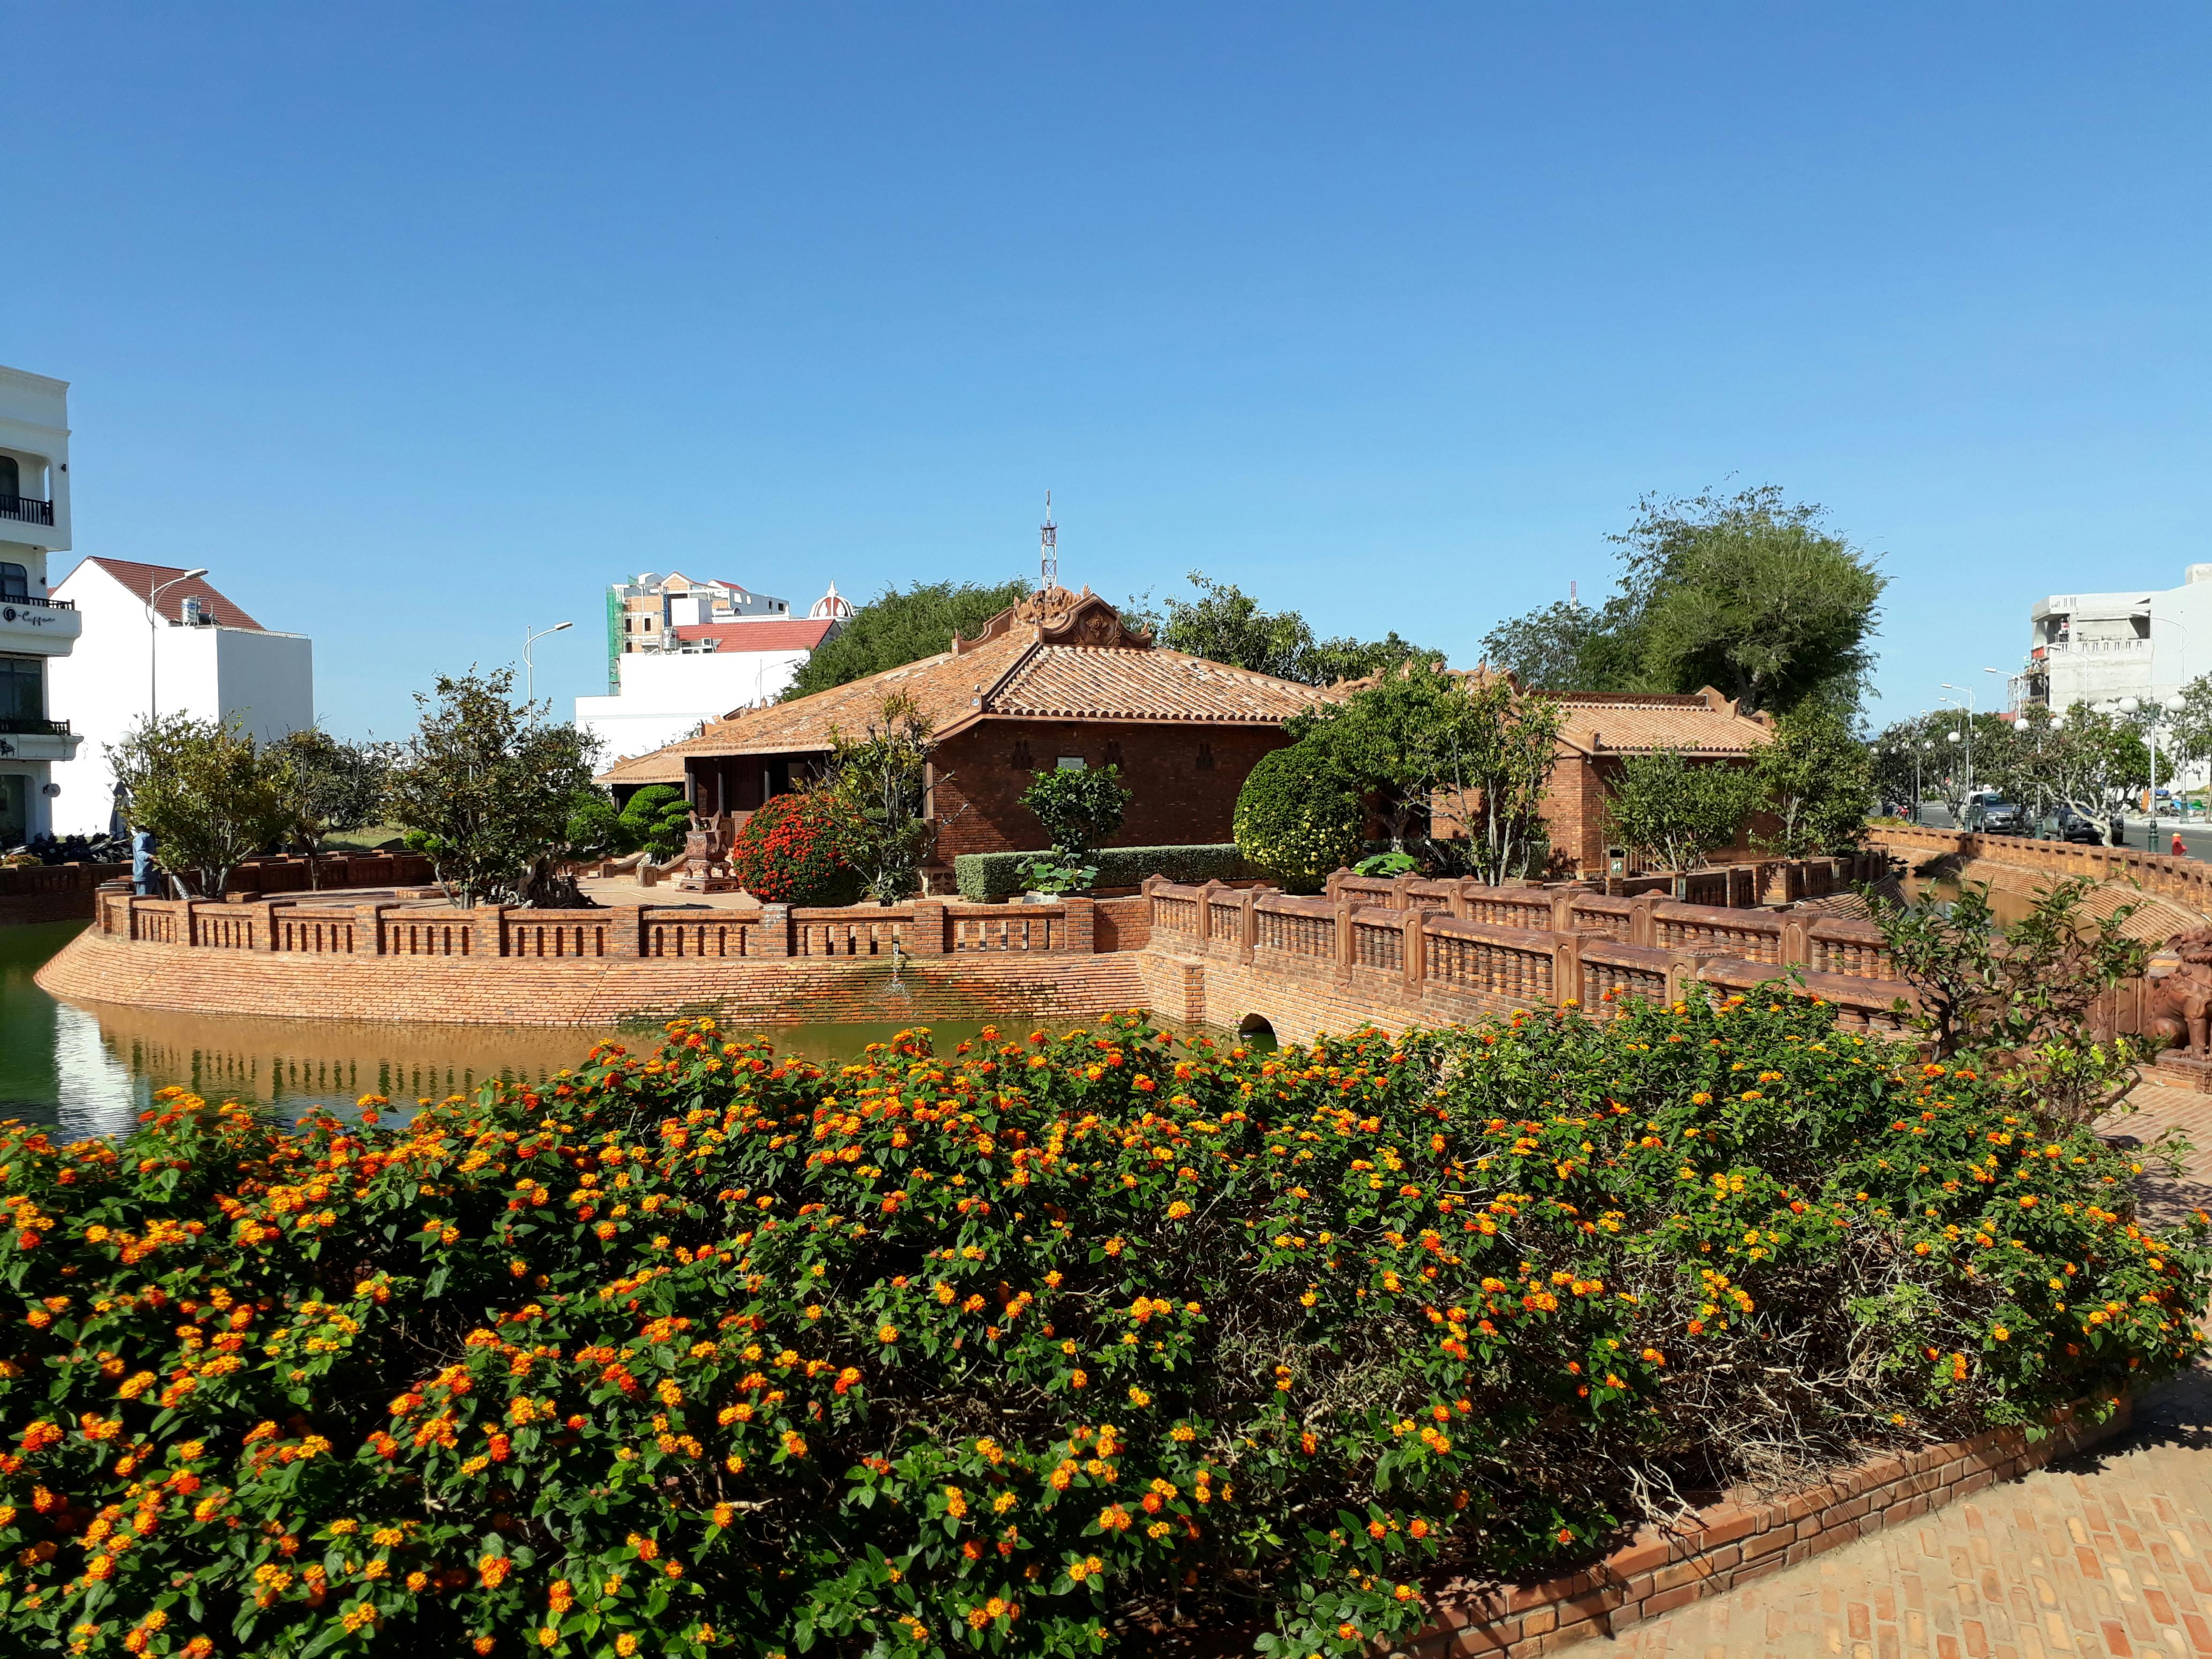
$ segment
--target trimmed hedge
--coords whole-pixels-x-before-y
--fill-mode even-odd
[[[1360,859],[1365,815],[1359,796],[1327,752],[1318,744],[1301,743],[1268,753],[1254,767],[1241,790],[1233,819],[1237,842],[1250,864],[1293,893],[1321,892],[1330,873]]]
[[[1233,843],[1105,848],[1095,853],[1098,887],[1134,887],[1153,873],[1183,884],[1249,878],[1256,874]],[[1004,899],[1026,890],[1024,871],[1031,861],[1049,854],[1042,850],[1034,852],[961,854],[952,860],[960,897],[974,903]]]

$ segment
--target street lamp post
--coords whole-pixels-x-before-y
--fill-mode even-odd
[[[194,568],[155,586],[149,595],[146,606],[149,631],[149,725],[158,718],[158,600],[161,593],[169,586],[208,574],[207,568]]]
[[[534,703],[534,669],[532,662],[531,649],[536,639],[573,628],[573,622],[564,621],[547,629],[532,632],[526,631],[524,657],[526,670],[526,703]]]

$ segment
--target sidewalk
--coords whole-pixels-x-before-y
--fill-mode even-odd
[[[1608,1641],[1577,1644],[1585,1659],[2043,1659],[2057,1654],[2118,1659],[2161,1653],[2177,1659],[2212,1659],[2212,1370],[2202,1366],[2139,1399],[2126,1436],[1916,1521],[1807,1562],[1728,1595],[1693,1603]],[[2146,1176],[2146,1216],[2166,1223],[2212,1200],[2212,1097],[2146,1085],[2136,1091],[2136,1112],[2104,1127],[2149,1142],[2170,1125],[2182,1127],[2198,1148],[2182,1178]]]

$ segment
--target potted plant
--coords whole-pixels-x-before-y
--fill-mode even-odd
[[[1080,855],[1056,845],[1048,854],[1032,859],[1024,867],[1024,878],[1028,889],[1024,896],[1027,902],[1036,903],[1050,902],[1073,894],[1087,894],[1096,883],[1099,866],[1081,861]]]

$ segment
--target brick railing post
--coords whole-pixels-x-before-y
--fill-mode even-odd
[[[1341,896],[1341,883],[1351,872],[1346,869],[1340,868],[1331,872],[1325,882],[1324,895],[1332,903],[1339,902]]]
[[[1573,912],[1577,894],[1571,890],[1560,890],[1551,894],[1551,932],[1563,935],[1577,932]]]
[[[1635,896],[1630,902],[1632,908],[1629,921],[1630,930],[1629,945],[1646,948],[1653,947],[1656,938],[1656,921],[1654,914],[1658,899],[1658,895],[1648,892]]]
[[[1419,878],[1408,873],[1402,873],[1392,878],[1390,893],[1388,900],[1389,908],[1403,911],[1416,908],[1408,890],[1412,882]]]
[[[1253,960],[1256,945],[1258,889],[1247,888],[1238,890],[1239,915],[1237,958],[1240,963],[1249,965]]]
[[[1480,884],[1472,876],[1461,878],[1455,885],[1450,898],[1450,915],[1456,919],[1469,921],[1472,917],[1475,890]]]
[[[1407,908],[1402,913],[1401,923],[1402,982],[1407,997],[1417,1000],[1421,994],[1425,977],[1425,950],[1427,912],[1417,908]]]
[[[105,934],[128,933],[128,900],[131,890],[129,882],[125,880],[111,880],[100,883],[95,893],[96,912],[100,931]]]
[[[757,955],[763,957],[787,958],[792,955],[792,907],[786,902],[763,905],[757,931]]]
[[[1667,994],[1670,1003],[1686,1001],[1699,981],[1700,970],[1705,962],[1717,958],[1723,953],[1706,951],[1677,951],[1670,955],[1667,970]]]
[[[1801,915],[1789,914],[1783,916],[1779,941],[1780,966],[1784,967],[1805,968],[1810,966],[1811,952],[1808,921]]]
[[[1065,940],[1062,949],[1068,953],[1083,955],[1096,954],[1096,900],[1086,896],[1072,896],[1065,900]]]
[[[1555,940],[1553,947],[1553,994],[1555,1006],[1564,1007],[1580,1005],[1583,999],[1584,973],[1582,952],[1585,934],[1567,931]]]
[[[643,907],[636,905],[611,906],[605,913],[606,956],[611,958],[636,959],[643,955]]]
[[[1350,981],[1356,956],[1356,938],[1352,900],[1340,890],[1332,895],[1334,908],[1334,977],[1340,984]]]
[[[276,914],[281,904],[288,908],[292,901],[264,900],[250,908],[258,912],[262,935],[259,948],[263,952],[276,952],[278,948],[278,933]]]
[[[923,898],[914,901],[908,933],[908,950],[915,956],[942,956],[946,954],[947,909],[945,901]]]
[[[1209,879],[1199,889],[1196,937],[1202,951],[1210,946],[1212,938],[1212,896],[1221,885],[1218,879]]]
[[[355,905],[358,947],[356,954],[381,956],[387,954],[382,926],[382,906],[374,902]]]

